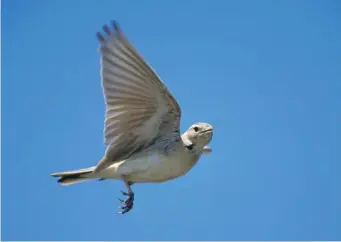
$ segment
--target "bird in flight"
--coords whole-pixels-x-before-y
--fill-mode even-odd
[[[115,179],[123,181],[128,191],[121,193],[128,198],[120,201],[122,205],[120,213],[125,214],[133,208],[134,200],[134,193],[131,187],[134,183],[158,183],[168,181],[184,175],[196,164],[202,154],[210,153],[211,149],[207,144],[211,141],[213,133],[212,125],[200,122],[192,125],[184,134],[180,134],[180,125],[181,111],[180,106],[156,73],[137,51],[125,36],[116,22],[112,21],[110,25],[104,25],[102,33],[97,33],[97,37],[100,43],[101,67],[101,81],[106,105],[104,131],[104,142],[107,148],[103,157],[96,166],[77,170],[53,173],[52,176],[59,177],[58,182],[63,185],[68,185],[92,179]]]

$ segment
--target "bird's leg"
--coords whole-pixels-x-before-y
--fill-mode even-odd
[[[123,180],[127,188],[128,192],[121,191],[124,196],[128,196],[129,197],[125,200],[123,200],[119,199],[122,205],[124,206],[121,206],[122,211],[118,212],[120,214],[124,214],[130,211],[133,207],[134,198],[134,194],[131,188],[132,183],[127,181],[124,176],[123,179]]]

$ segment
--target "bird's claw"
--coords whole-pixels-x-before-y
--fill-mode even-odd
[[[134,193],[127,193],[123,191],[121,191],[124,196],[128,196],[128,198],[126,200],[118,199],[121,203],[122,205],[123,203],[123,206],[119,207],[123,210],[117,213],[121,214],[124,214],[130,211],[133,207],[134,197]]]
[[[130,196],[130,194],[121,190],[121,193],[125,196]]]

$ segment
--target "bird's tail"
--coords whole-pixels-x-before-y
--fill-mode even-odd
[[[77,183],[88,180],[88,179],[93,178],[89,175],[94,171],[95,167],[91,167],[89,168],[71,171],[59,172],[51,174],[51,175],[55,177],[59,177],[58,182],[59,183],[63,185],[69,185]]]

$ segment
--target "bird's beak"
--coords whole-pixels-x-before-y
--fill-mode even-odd
[[[212,132],[213,130],[213,128],[209,128],[211,129],[207,129],[203,131],[201,131],[201,133]]]
[[[203,148],[203,152],[202,153],[204,154],[208,154],[212,152],[212,149],[207,145]]]

